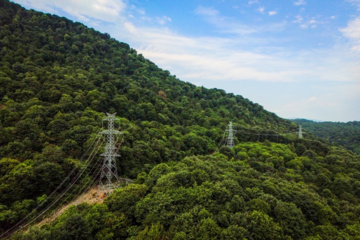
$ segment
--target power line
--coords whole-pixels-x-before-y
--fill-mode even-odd
[[[48,197],[43,201],[37,205],[34,209],[18,222],[16,224],[0,235],[0,238],[4,237],[8,237],[10,236],[16,231],[20,228],[29,225],[28,222],[34,222],[28,219],[33,215],[43,206],[50,200],[52,196],[56,194],[57,192],[70,178],[78,168],[78,166],[74,166],[72,170],[57,187]],[[89,151],[94,149],[94,147],[98,144],[101,139],[99,134],[97,134],[93,140],[88,148],[79,160],[81,162],[89,152]],[[91,156],[92,152],[85,162],[85,164],[88,162],[89,158]],[[25,221],[25,225],[21,226]],[[53,201],[50,204],[52,207],[53,203],[52,205]],[[53,200],[54,202],[58,197]],[[38,217],[35,216],[36,220]]]
[[[74,177],[72,182],[49,206],[34,218],[30,221],[26,223],[23,227],[24,228],[25,228],[44,214],[53,206],[69,191],[72,187],[80,178],[85,171],[87,167],[88,167],[90,163],[94,158],[93,156],[90,161],[88,161],[85,167],[83,167],[82,171],[75,177]]]
[[[119,156],[118,152],[124,140],[123,137],[118,147],[115,147],[120,138],[115,136],[122,134],[120,131],[120,124],[117,130],[114,129],[115,122],[120,120],[115,118],[115,113],[111,114],[107,113],[107,117],[102,120],[108,122],[107,130],[102,131],[95,136],[88,148],[79,160],[81,162],[88,155],[80,170],[78,166],[74,166],[72,170],[54,191],[42,202],[34,209],[16,224],[2,234],[1,233],[0,238],[9,237],[20,228],[26,228],[35,221],[45,214],[50,209],[57,204],[66,202],[76,191],[73,187],[78,181],[83,182],[81,187],[75,195],[75,199],[81,194],[86,191],[98,180],[107,193],[121,182],[125,182],[126,184],[134,182],[133,180],[125,178],[119,178],[117,174],[116,163],[115,158]],[[100,155],[104,157],[103,164],[100,164],[102,158],[96,158],[105,140],[100,135],[106,135],[106,143],[103,154]],[[50,202],[49,201],[62,187],[69,180],[69,184]],[[86,171],[89,178],[88,180],[80,180]],[[41,212],[36,212],[44,206],[46,206]],[[74,174],[76,170],[80,171],[71,178]],[[67,197],[64,198],[65,194]]]
[[[232,122],[229,122],[229,124],[226,129],[224,133],[223,137],[219,145],[220,146],[225,145],[231,149],[234,145],[235,133],[239,133],[242,137],[243,135],[258,136],[272,136],[277,137],[278,141],[280,136],[281,137],[285,138],[290,134],[294,134],[293,132],[283,133],[275,133],[268,130],[253,129],[241,127],[241,129],[235,130]],[[299,131],[295,133],[297,133],[299,138],[303,138],[303,134],[306,132],[303,132],[301,126],[299,126]],[[259,132],[257,131],[263,131],[263,133]],[[247,132],[250,131],[252,132]]]

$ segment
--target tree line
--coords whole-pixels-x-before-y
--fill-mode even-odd
[[[145,239],[266,239],[309,239],[354,238],[359,235],[359,157],[339,147],[332,146],[313,137],[300,140],[288,135],[274,136],[283,133],[296,132],[297,125],[281,118],[247,99],[218,89],[207,89],[181,81],[167,71],[162,70],[124,43],[119,42],[82,24],[52,15],[25,9],[6,0],[0,0],[0,233],[14,225],[45,199],[73,169],[82,167],[81,157],[101,129],[101,122],[107,112],[118,112],[124,139],[117,167],[121,176],[136,179],[136,183],[116,191],[105,203],[91,206],[85,204],[72,208],[53,223],[40,229],[32,228],[27,232],[14,235],[12,239]],[[233,121],[238,131],[234,148],[218,147],[229,120]]]

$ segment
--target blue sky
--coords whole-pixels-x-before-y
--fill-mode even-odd
[[[185,0],[179,1],[157,0],[15,0],[24,7],[65,17],[80,22],[101,32],[107,32],[114,38],[128,44],[160,67],[169,71],[181,80],[209,88],[219,88],[245,97],[284,118],[303,118],[327,121],[347,121],[360,120],[360,0],[246,0]]]

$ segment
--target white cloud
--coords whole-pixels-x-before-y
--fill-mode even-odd
[[[126,8],[126,4],[121,0],[62,0],[61,1],[55,0],[18,0],[19,3],[25,6],[29,6],[38,10],[57,14],[59,9],[66,12],[71,15],[75,16],[81,21],[88,22],[92,19],[107,22],[116,22],[125,8]]]
[[[235,81],[252,80],[256,81],[287,82],[302,81],[302,79],[314,79],[322,81],[352,81],[355,75],[359,76],[359,71],[356,67],[356,62],[352,63],[337,61],[322,53],[309,52],[308,55],[292,53],[283,48],[266,48],[268,39],[249,37],[254,33],[259,33],[280,28],[284,26],[260,26],[255,27],[243,25],[221,16],[216,9],[204,7],[197,7],[196,13],[204,16],[220,30],[224,32],[239,34],[224,38],[208,37],[186,37],[163,28],[149,28],[136,24],[129,19],[118,23],[117,30],[110,26],[106,31],[116,38],[129,43],[145,56],[153,61],[161,67],[170,71],[186,81],[201,81],[212,80],[217,81],[222,80]],[[310,19],[306,21],[299,14],[294,21],[299,24],[316,24],[316,20]],[[254,44],[263,46],[261,52],[257,52],[246,46]],[[164,22],[171,21],[170,17],[164,16],[156,19]],[[322,65],[318,63],[323,63],[325,58],[327,63]],[[337,57],[342,54],[333,54]],[[319,68],[314,71],[315,65]],[[327,68],[326,64],[333,67]],[[323,57],[315,57],[317,54]]]
[[[265,7],[260,7],[257,9],[260,13],[264,13],[265,9]]]
[[[357,6],[359,11],[360,9],[360,0],[346,0],[349,2]]]
[[[317,89],[317,94],[314,96],[306,97],[301,97],[297,100],[292,100],[285,103],[278,108],[275,112],[279,115],[288,118],[303,118],[327,121],[344,121],[342,122],[352,121],[360,119],[359,103],[360,101],[360,83],[354,83],[352,84],[345,84],[343,85],[331,84],[327,87],[321,86],[309,86],[309,89]]]
[[[146,11],[142,9],[137,9],[137,12],[141,15],[146,15]]]
[[[165,25],[167,22],[171,22],[173,20],[169,17],[167,16],[163,16],[161,17],[156,17],[156,19],[157,23],[161,25]]]
[[[317,97],[315,96],[311,97],[307,100],[310,102],[315,102],[317,99]]]
[[[199,6],[195,9],[195,13],[199,15],[210,16],[214,16],[218,15],[218,11],[216,9],[209,7]]]
[[[123,39],[126,34],[130,39],[126,42],[131,42],[139,52],[159,65],[161,68],[169,70],[183,80],[192,82],[209,81],[243,81],[248,80],[264,82],[300,82],[306,79],[311,79],[315,81],[353,81],[359,74],[355,63],[347,62],[337,59],[340,53],[331,53],[311,51],[307,53],[294,53],[286,52],[286,49],[271,50],[266,54],[263,52],[257,53],[246,49],[238,37],[230,38],[202,37],[186,37],[165,29],[161,29],[137,27],[137,31],[128,33],[121,31],[121,35],[115,36],[118,39]]]
[[[295,17],[295,21],[294,19],[293,23],[302,23],[304,19],[303,18],[302,16],[298,15],[296,16]]]
[[[219,33],[227,33],[220,37],[205,36],[201,37],[190,37],[170,30],[160,25],[170,22],[172,18],[165,16],[147,16],[144,10],[142,15],[136,7],[126,6],[122,1],[108,0],[80,0],[76,1],[64,0],[65,4],[55,0],[16,0],[39,6],[37,10],[41,10],[54,13],[60,8],[79,19],[105,21],[113,24],[102,24],[100,30],[110,33],[112,37],[127,43],[162,68],[169,70],[172,74],[176,74],[180,79],[208,87],[212,85],[220,88],[229,81],[231,85],[244,83],[259,84],[274,84],[278,83],[291,85],[305,82],[310,84],[317,83],[320,87],[335,82],[338,86],[318,94],[310,93],[298,101],[290,100],[285,104],[281,103],[276,106],[267,106],[269,111],[274,111],[281,116],[289,118],[291,113],[296,117],[304,117],[317,118],[323,120],[338,120],[330,118],[336,116],[354,116],[356,120],[360,119],[359,105],[360,99],[360,87],[358,81],[360,77],[359,61],[358,56],[351,55],[346,47],[311,50],[304,52],[297,52],[278,45],[271,45],[271,40],[262,34],[283,29],[287,24],[272,24],[251,26],[220,14],[216,9],[212,8],[199,6],[194,12],[212,24]],[[360,17],[350,21],[347,27],[341,30],[344,36],[351,40],[355,49],[360,51]],[[318,18],[310,18],[299,15],[292,22],[304,28],[310,28],[322,23]],[[262,99],[273,98],[283,99],[282,93],[272,96],[273,90],[266,92]],[[238,94],[248,94],[241,89],[232,87],[227,90]],[[159,24],[152,24],[152,29],[143,25],[144,21]],[[266,100],[251,98],[250,100],[268,104]],[[304,94],[313,89],[311,85],[300,94]],[[139,21],[139,14],[148,20]],[[302,5],[306,3],[303,1],[296,1]],[[298,90],[289,94],[298,94]],[[263,8],[262,13],[269,13]],[[130,15],[134,18],[125,17]]]
[[[303,0],[299,0],[295,2],[294,1],[294,5],[298,6],[305,5],[306,5],[306,2]]]
[[[259,1],[257,0],[251,0],[253,1],[248,1],[249,6],[250,5],[259,3]]]
[[[245,80],[254,79],[260,81],[289,81],[295,73],[290,71],[283,71],[275,66],[280,60],[270,56],[262,54],[258,54],[236,49],[237,41],[223,38],[214,38],[210,37],[200,38],[191,38],[178,35],[170,31],[164,31],[146,28],[142,28],[137,31],[138,34],[132,35],[132,41],[139,41],[137,45],[144,46],[136,49],[146,57],[157,63],[163,68],[169,69],[173,73],[188,81],[205,80],[217,80],[221,79],[231,81]],[[288,64],[284,61],[283,66]],[[259,65],[263,65],[260,69]]]
[[[357,18],[349,22],[346,28],[340,29],[344,36],[348,38],[352,41],[353,46],[353,50],[360,52],[360,17]]]
[[[20,4],[27,7],[50,13],[57,14],[57,11],[53,8],[52,4],[48,4],[47,1],[43,0],[17,0],[16,3]]]
[[[277,11],[270,11],[268,12],[269,16],[272,16],[277,14]]]
[[[137,33],[137,29],[136,28],[131,22],[125,22],[124,25],[125,29],[129,32],[133,34],[136,34]]]
[[[303,29],[314,28],[318,27],[317,26],[320,22],[313,17],[308,19],[304,19],[301,15],[297,15],[296,17],[295,15],[295,20],[293,20],[293,23],[297,23]]]
[[[221,33],[227,33],[231,34],[242,35],[242,36],[255,33],[259,31],[259,27],[249,26],[230,18],[223,16],[216,10],[210,7],[206,7],[200,6],[195,9],[195,13],[203,17],[203,19],[207,22],[211,24]],[[271,27],[267,26],[268,29],[273,29],[273,27]]]

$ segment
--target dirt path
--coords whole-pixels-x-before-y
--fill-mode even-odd
[[[107,197],[104,190],[97,186],[92,188],[87,192],[81,195],[75,199],[75,200],[59,209],[53,214],[50,216],[44,219],[36,225],[36,226],[40,227],[45,224],[48,224],[52,222],[69,208],[74,205],[75,206],[85,202],[89,204],[102,203]]]

